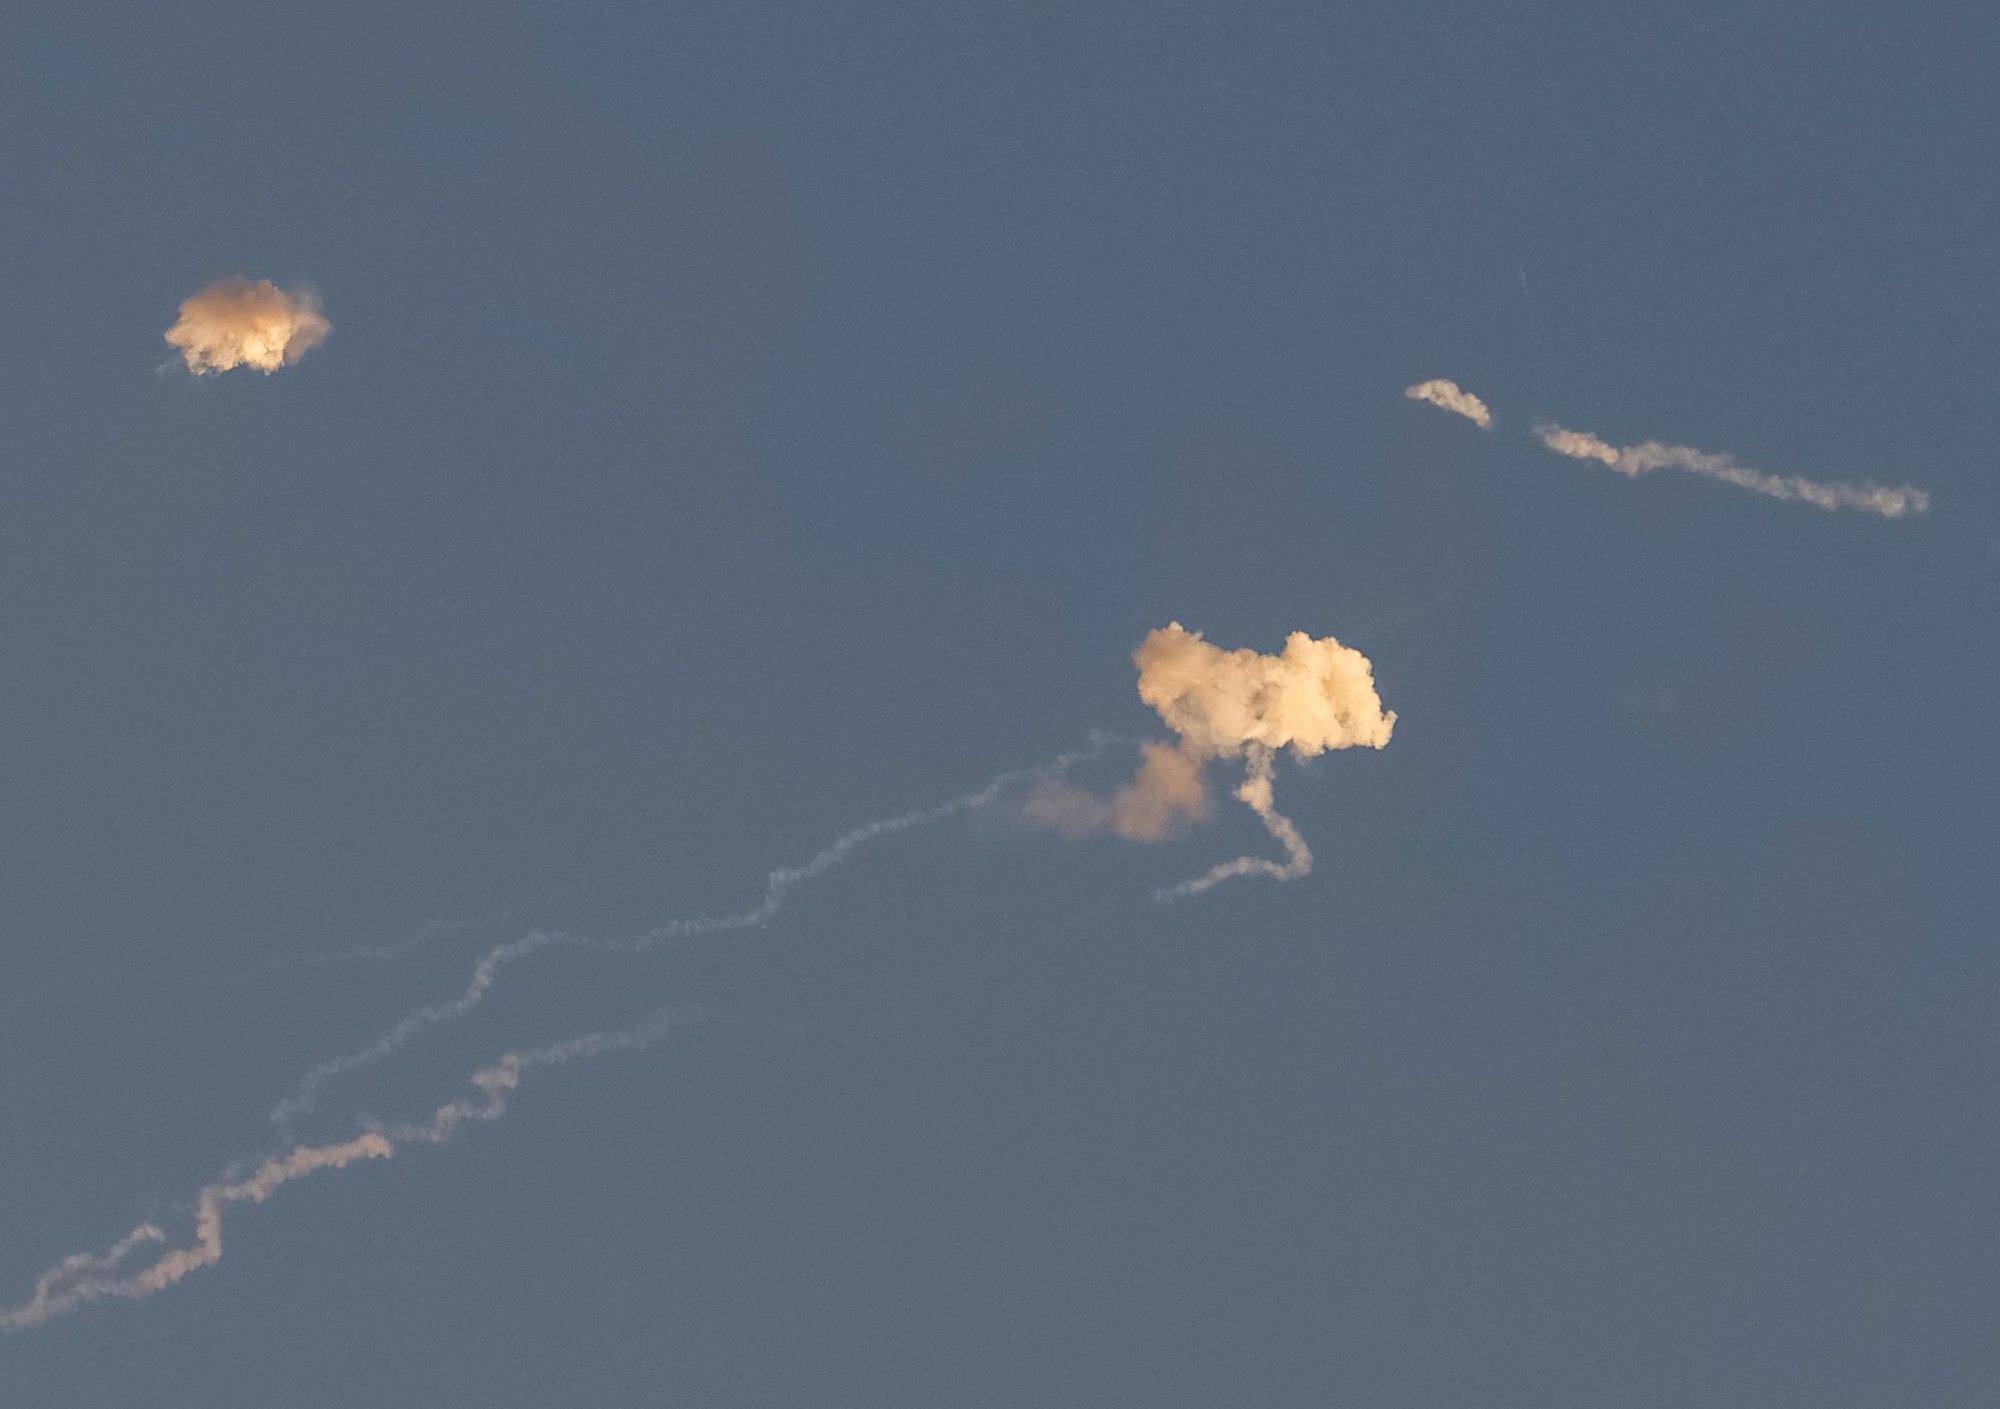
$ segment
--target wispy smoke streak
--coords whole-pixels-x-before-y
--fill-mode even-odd
[[[1893,518],[1922,514],[1929,508],[1929,497],[1923,490],[1907,485],[1892,488],[1867,484],[1826,483],[1795,475],[1779,475],[1741,465],[1730,456],[1651,441],[1636,446],[1616,447],[1588,432],[1574,431],[1551,423],[1534,428],[1546,448],[1574,459],[1595,460],[1633,479],[1660,468],[1673,468],[1733,485],[1777,499],[1804,502],[1828,511],[1849,508]]]
[[[558,946],[627,954],[645,953],[676,939],[762,928],[776,918],[793,890],[832,871],[864,845],[879,838],[940,823],[956,815],[987,806],[1008,789],[1024,783],[1059,777],[1078,763],[1098,756],[1116,740],[1111,734],[1093,734],[1089,746],[1037,766],[1002,773],[980,788],[937,804],[862,825],[846,833],[802,865],[770,871],[761,900],[751,908],[731,915],[674,920],[626,941],[601,940],[559,931],[536,931],[494,947],[476,962],[465,988],[453,999],[412,1010],[374,1041],[354,1051],[320,1062],[270,1113],[269,1119],[282,1133],[292,1122],[312,1110],[325,1083],[393,1056],[423,1033],[466,1016],[480,1005],[506,968],[540,951]]]
[[[252,281],[238,277],[215,282],[181,304],[178,321],[164,334],[166,342],[178,349],[188,370],[195,375],[218,373],[244,365],[269,374],[294,363],[324,339],[332,326],[320,311],[317,297],[309,291],[287,292],[267,280]]]
[[[1407,398],[1424,402],[1469,419],[1483,429],[1491,428],[1492,419],[1489,409],[1479,397],[1463,390],[1450,380],[1434,379],[1408,387],[1404,393]]]
[[[441,1105],[426,1122],[394,1126],[368,1122],[366,1128],[395,1142],[439,1145],[448,1142],[466,1122],[493,1122],[505,1115],[511,1093],[519,1086],[524,1073],[618,1052],[645,1050],[706,1015],[695,1008],[676,1006],[662,1009],[644,1022],[629,1028],[596,1032],[520,1052],[506,1054],[468,1079],[481,1095]]]
[[[215,1264],[221,1259],[224,1209],[241,1202],[261,1203],[286,1184],[320,1170],[343,1168],[361,1160],[389,1158],[401,1144],[446,1144],[465,1123],[498,1121],[526,1072],[623,1051],[637,1051],[656,1044],[702,1016],[696,1009],[664,1008],[637,1026],[593,1033],[525,1051],[508,1053],[469,1078],[480,1095],[443,1104],[425,1122],[394,1126],[370,1123],[361,1135],[332,1145],[296,1147],[287,1155],[266,1160],[249,1178],[211,1182],[198,1195],[193,1242],[167,1251],[144,1269],[120,1274],[119,1270],[140,1247],[164,1243],[167,1237],[155,1224],[143,1224],[103,1253],[80,1253],[62,1259],[41,1275],[29,1300],[0,1313],[0,1331],[29,1330],[103,1299],[139,1300],[170,1288],[195,1271]]]

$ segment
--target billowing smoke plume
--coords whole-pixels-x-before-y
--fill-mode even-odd
[[[1489,409],[1480,398],[1463,390],[1450,380],[1434,379],[1408,387],[1404,395],[1465,417],[1484,429],[1491,428],[1492,418]]]
[[[182,303],[178,322],[164,334],[167,342],[178,349],[191,374],[220,373],[243,365],[268,373],[293,364],[326,337],[331,325],[320,311],[317,297],[309,291],[286,292],[267,280],[252,281],[236,277],[220,280]]]
[[[1536,433],[1548,448],[1571,458],[1598,461],[1633,479],[1656,469],[1673,468],[1741,487],[1776,499],[1802,501],[1830,511],[1846,507],[1893,518],[1922,514],[1929,506],[1928,494],[1908,485],[1893,488],[1862,484],[1825,483],[1794,475],[1777,475],[1738,464],[1731,456],[1650,441],[1637,446],[1615,447],[1596,436],[1551,424],[1536,426]]]
[[[1176,622],[1150,633],[1134,655],[1140,696],[1178,736],[1176,744],[1148,744],[1139,776],[1107,802],[1058,779],[1039,784],[1028,800],[1028,816],[1072,835],[1108,830],[1134,840],[1157,840],[1181,821],[1205,817],[1209,804],[1202,772],[1211,760],[1243,758],[1247,776],[1234,795],[1253,810],[1286,852],[1283,863],[1247,856],[1216,866],[1202,876],[1164,891],[1161,898],[1199,893],[1230,877],[1256,873],[1287,881],[1309,873],[1313,855],[1293,825],[1274,806],[1274,752],[1287,747],[1300,759],[1354,746],[1384,747],[1391,738],[1396,715],[1383,710],[1367,657],[1334,639],[1292,633],[1281,655],[1217,648]]]

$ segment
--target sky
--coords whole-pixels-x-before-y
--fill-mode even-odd
[[[0,45],[4,460],[0,504],[0,1306],[20,1306],[50,1266],[148,1225],[194,1246],[200,1195],[298,1147],[401,1141],[228,1208],[220,1260],[143,1299],[108,1298],[0,1338],[0,1404],[1213,1406],[1990,1405],[2000,1393],[1999,1058],[2000,637],[1999,294],[1999,18],[1970,8],[1215,3],[979,6],[567,3],[39,7]],[[1260,755],[1142,699],[1133,652],[1175,621],[1219,647],[1276,655],[1296,631],[1362,652],[1394,737],[1271,762],[1277,808],[1314,855],[1309,874],[1233,793]],[[328,325],[259,369],[190,371],[166,335],[200,291],[235,278],[310,297]],[[1147,743],[1195,751],[1213,806],[1153,839],[1047,823],[1053,786],[1115,810]],[[1713,455],[1781,482],[1921,488],[1927,509],[1895,518],[1717,479]],[[493,952],[520,953],[478,1003],[364,1063],[339,1063],[465,987]],[[479,1071],[592,1033],[643,1032],[622,1050]],[[1480,397],[1490,429],[1404,393],[1435,378]],[[1240,856],[1271,862],[1195,894],[1157,897]],[[1564,428],[1608,452],[1555,453]]]

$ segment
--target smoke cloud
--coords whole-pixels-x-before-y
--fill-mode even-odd
[[[1795,475],[1779,475],[1744,466],[1725,454],[1711,454],[1691,448],[1650,441],[1637,446],[1615,447],[1595,435],[1545,423],[1534,428],[1545,447],[1571,458],[1597,461],[1633,479],[1660,468],[1677,469],[1733,485],[1777,499],[1801,501],[1828,511],[1846,508],[1897,518],[1922,514],[1929,508],[1929,496],[1922,490],[1906,485],[1892,488],[1866,484],[1826,483]]]
[[[1292,633],[1281,655],[1219,649],[1176,622],[1149,634],[1134,655],[1140,696],[1178,736],[1174,744],[1146,744],[1140,775],[1107,802],[1058,779],[1044,782],[1028,797],[1028,816],[1071,836],[1110,831],[1138,842],[1159,840],[1183,821],[1200,820],[1210,809],[1202,772],[1211,760],[1243,758],[1246,777],[1233,794],[1256,814],[1286,854],[1283,862],[1243,856],[1160,893],[1162,900],[1199,893],[1235,875],[1262,874],[1283,882],[1309,874],[1314,857],[1292,823],[1274,808],[1275,751],[1289,748],[1298,759],[1355,746],[1383,748],[1391,738],[1396,716],[1383,710],[1367,656],[1335,639]]]
[[[326,337],[331,325],[321,313],[317,297],[309,291],[288,292],[267,281],[234,277],[215,282],[181,304],[179,320],[165,333],[165,341],[179,350],[189,372],[198,375],[222,372],[248,365],[267,374],[295,363]]]
[[[1483,429],[1489,429],[1492,422],[1490,411],[1479,397],[1463,390],[1450,380],[1434,379],[1411,386],[1403,394],[1410,399],[1426,402],[1441,409],[1455,413],[1472,421]]]

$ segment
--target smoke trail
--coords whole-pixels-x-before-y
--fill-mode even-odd
[[[479,1098],[466,1098],[440,1106],[426,1122],[398,1125],[364,1122],[365,1129],[398,1143],[445,1144],[465,1122],[495,1122],[506,1113],[509,1098],[527,1071],[558,1066],[615,1052],[644,1050],[683,1028],[710,1015],[688,1006],[669,1006],[636,1026],[590,1033],[526,1051],[509,1053],[473,1074],[468,1081],[481,1092]]]
[[[198,1194],[195,1238],[192,1244],[168,1251],[144,1270],[120,1276],[115,1272],[139,1246],[164,1242],[166,1237],[155,1225],[143,1224],[102,1254],[76,1254],[57,1263],[39,1278],[30,1300],[0,1313],[0,1330],[15,1331],[38,1327],[53,1318],[105,1298],[141,1299],[173,1286],[195,1271],[213,1264],[222,1256],[223,1210],[239,1202],[260,1203],[285,1184],[321,1169],[338,1169],[363,1159],[387,1158],[395,1146],[380,1133],[370,1132],[340,1143],[316,1147],[298,1146],[285,1156],[269,1158],[247,1179],[209,1183]]]
[[[1142,744],[1142,764],[1134,780],[1107,801],[1061,781],[1045,780],[1028,796],[1024,809],[1029,819],[1076,839],[1108,831],[1132,841],[1155,842],[1171,834],[1184,821],[1200,821],[1211,811],[1203,773],[1207,759],[1196,749],[1159,742]]]
[[[864,844],[893,834],[934,825],[955,815],[987,806],[1009,788],[1022,783],[1057,778],[1078,763],[1096,757],[1118,740],[1116,736],[1094,731],[1087,747],[1032,767],[1002,772],[982,787],[943,802],[864,824],[846,833],[802,865],[773,870],[767,876],[762,899],[751,908],[729,915],[673,920],[629,941],[600,940],[560,931],[535,931],[494,947],[477,961],[464,989],[453,999],[413,1009],[375,1040],[358,1049],[319,1063],[269,1112],[270,1121],[282,1134],[296,1118],[310,1112],[327,1081],[391,1057],[427,1030],[461,1019],[481,1004],[505,968],[540,951],[557,946],[623,954],[645,953],[675,939],[761,928],[773,921],[794,889],[833,870]]]
[[[1313,854],[1292,823],[1274,805],[1275,750],[1288,747],[1300,759],[1354,746],[1382,748],[1390,741],[1396,716],[1383,710],[1367,656],[1332,637],[1317,639],[1295,631],[1280,655],[1220,650],[1176,622],[1150,633],[1134,655],[1140,696],[1178,736],[1176,744],[1148,744],[1139,777],[1107,802],[1058,779],[1045,780],[1028,798],[1027,816],[1072,836],[1110,830],[1135,841],[1158,840],[1183,818],[1200,818],[1208,811],[1202,769],[1209,760],[1243,758],[1246,774],[1236,793],[1286,851],[1283,863],[1247,856],[1215,866],[1201,876],[1155,893],[1163,901],[1200,893],[1229,878],[1256,873],[1284,882],[1309,874]]]
[[[187,370],[196,375],[219,373],[244,365],[269,373],[295,363],[326,337],[331,325],[321,313],[317,297],[311,291],[287,292],[267,280],[254,281],[234,276],[208,286],[181,304],[178,321],[165,333],[165,341],[179,349]]]
[[[1711,454],[1688,447],[1649,441],[1637,446],[1615,447],[1591,433],[1571,430],[1554,424],[1542,424],[1534,428],[1545,447],[1571,458],[1597,461],[1633,479],[1657,469],[1673,468],[1741,487],[1776,499],[1802,501],[1828,511],[1850,508],[1894,518],[1923,514],[1930,505],[1926,492],[1908,485],[1892,488],[1866,484],[1826,483],[1795,475],[1779,475],[1744,466],[1725,454]]]
[[[521,1052],[509,1052],[468,1079],[481,1095],[442,1104],[427,1121],[398,1127],[369,1123],[361,1135],[332,1145],[295,1147],[288,1155],[267,1159],[246,1179],[213,1181],[198,1194],[194,1238],[189,1245],[168,1250],[144,1269],[120,1274],[119,1269],[142,1246],[165,1243],[167,1237],[157,1226],[144,1223],[102,1253],[79,1253],[60,1260],[41,1275],[29,1300],[0,1312],[0,1331],[25,1331],[105,1298],[140,1300],[174,1286],[190,1274],[221,1260],[224,1209],[240,1202],[262,1203],[285,1184],[321,1170],[343,1168],[361,1160],[390,1158],[401,1144],[446,1144],[464,1123],[498,1121],[525,1072],[616,1052],[643,1050],[704,1015],[696,1009],[670,1006],[635,1027],[593,1033]]]
[[[1408,387],[1404,393],[1407,398],[1424,402],[1467,418],[1483,429],[1491,429],[1492,418],[1488,408],[1479,397],[1461,389],[1453,382],[1445,379],[1434,379]]]

